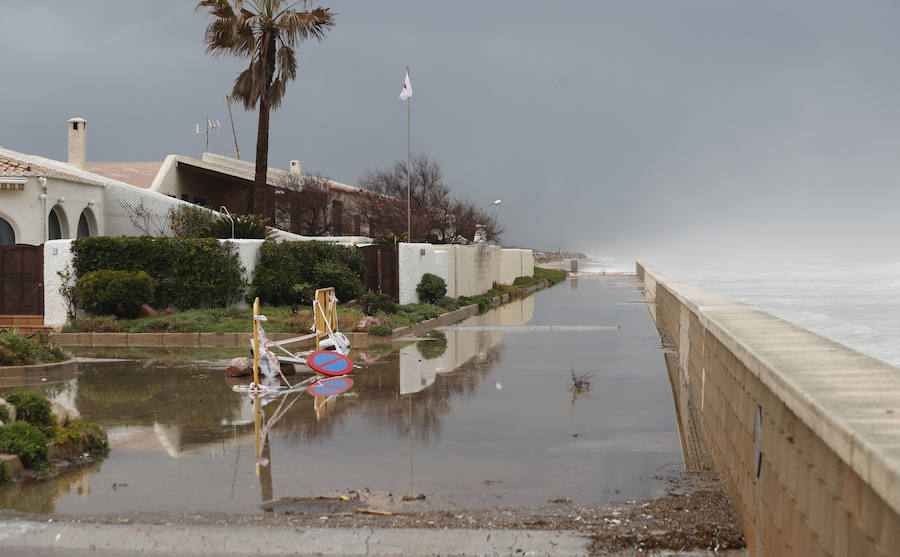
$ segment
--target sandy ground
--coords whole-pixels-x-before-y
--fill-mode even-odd
[[[505,508],[421,510],[427,505],[422,496],[412,498],[394,494],[367,491],[332,494],[318,498],[285,498],[263,504],[264,513],[251,515],[198,513],[136,513],[124,515],[66,516],[28,515],[11,511],[0,511],[0,519],[12,520],[67,521],[95,523],[133,523],[179,525],[271,526],[358,528],[460,528],[544,530],[574,530],[590,536],[593,541],[591,549],[595,553],[626,550],[725,550],[745,547],[739,520],[717,477],[709,473],[694,473],[667,479],[667,496],[643,501],[626,501],[596,505],[575,504],[565,500],[553,500],[538,508]]]

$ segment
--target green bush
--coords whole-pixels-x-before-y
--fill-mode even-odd
[[[107,452],[109,447],[106,434],[99,425],[92,423],[87,423],[77,420],[73,420],[55,428],[53,440],[62,453],[67,453],[76,456],[84,453]]]
[[[75,273],[79,278],[92,271],[103,270],[144,271],[157,281],[156,295],[152,305],[159,307],[174,305],[183,310],[193,308],[226,307],[243,297],[246,286],[243,277],[243,269],[233,244],[210,238],[186,238],[146,237],[94,237],[77,239],[72,243]]]
[[[389,325],[374,325],[366,329],[367,334],[377,336],[390,336],[393,331],[392,327]]]
[[[557,269],[551,269],[536,267],[534,267],[534,279],[541,280],[545,279],[548,280],[550,285],[553,285],[562,281],[567,277],[566,271]]]
[[[435,304],[445,310],[450,311],[454,311],[459,309],[460,305],[459,301],[455,298],[444,296],[436,300]]]
[[[8,466],[6,461],[0,461],[0,487],[6,486],[12,483],[12,479],[10,475],[8,470]]]
[[[256,215],[233,215],[234,221],[223,216],[213,220],[206,230],[206,235],[211,237],[223,239],[233,238],[238,239],[269,239],[271,232],[267,226],[268,220]]]
[[[55,419],[52,413],[50,401],[40,393],[33,391],[18,391],[8,395],[7,402],[14,406],[16,410],[16,421],[26,422],[38,428],[45,433],[50,433],[56,424]]]
[[[314,278],[315,284],[318,288],[329,287],[334,287],[336,296],[339,300],[346,301],[358,298],[360,294],[364,291],[364,285],[361,276],[352,270],[343,262],[327,262],[321,262],[316,264],[314,270]]]
[[[132,317],[137,313],[142,304],[153,302],[157,283],[150,275],[143,271],[96,270],[79,277],[76,286],[77,297],[82,308],[91,313],[102,315],[112,314],[121,317]]]
[[[361,289],[365,268],[362,256],[356,248],[316,241],[303,242],[264,242],[260,248],[259,258],[250,292],[250,298],[259,297],[262,303],[275,306],[296,303],[292,285],[307,283],[319,288],[334,286],[339,299],[343,301],[356,297]],[[339,263],[344,266],[323,265],[327,263]]]
[[[38,363],[52,363],[67,360],[70,356],[58,346],[49,341],[49,337],[36,336],[32,338],[26,338],[10,332],[0,332],[0,365],[28,365]]]
[[[0,426],[0,452],[4,452],[18,455],[24,467],[41,470],[48,467],[48,438],[36,427],[23,421],[17,421],[8,425]]]
[[[10,416],[8,408],[4,405],[0,404],[0,419],[4,424],[9,422]]]
[[[427,303],[433,303],[447,294],[447,285],[443,278],[430,273],[425,273],[417,287],[416,290],[419,295],[420,301]]]
[[[393,313],[397,311],[399,306],[388,294],[380,294],[372,292],[368,292],[359,298],[359,305],[367,315],[375,315],[380,312],[387,314]]]

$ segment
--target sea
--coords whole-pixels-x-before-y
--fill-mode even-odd
[[[649,260],[650,265],[672,278],[759,308],[778,317],[892,365],[900,368],[900,262],[837,264],[816,263],[769,266],[764,268],[745,264],[721,265],[699,265],[688,267],[656,266]],[[581,272],[635,273],[635,260],[627,257],[592,257],[578,263]]]

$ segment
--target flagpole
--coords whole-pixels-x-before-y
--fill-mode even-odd
[[[411,127],[410,123],[411,115],[411,97],[406,99],[407,104],[408,136],[407,147],[408,145],[407,172],[407,241],[412,243],[411,232],[411,205],[410,201],[411,197],[411,177],[410,173],[411,159]],[[409,75],[409,65],[406,68],[407,78]]]

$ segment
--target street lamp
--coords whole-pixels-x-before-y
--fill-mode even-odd
[[[498,199],[494,201],[483,206],[478,208],[478,210],[479,210],[492,206],[498,206],[502,204],[502,200]]]

